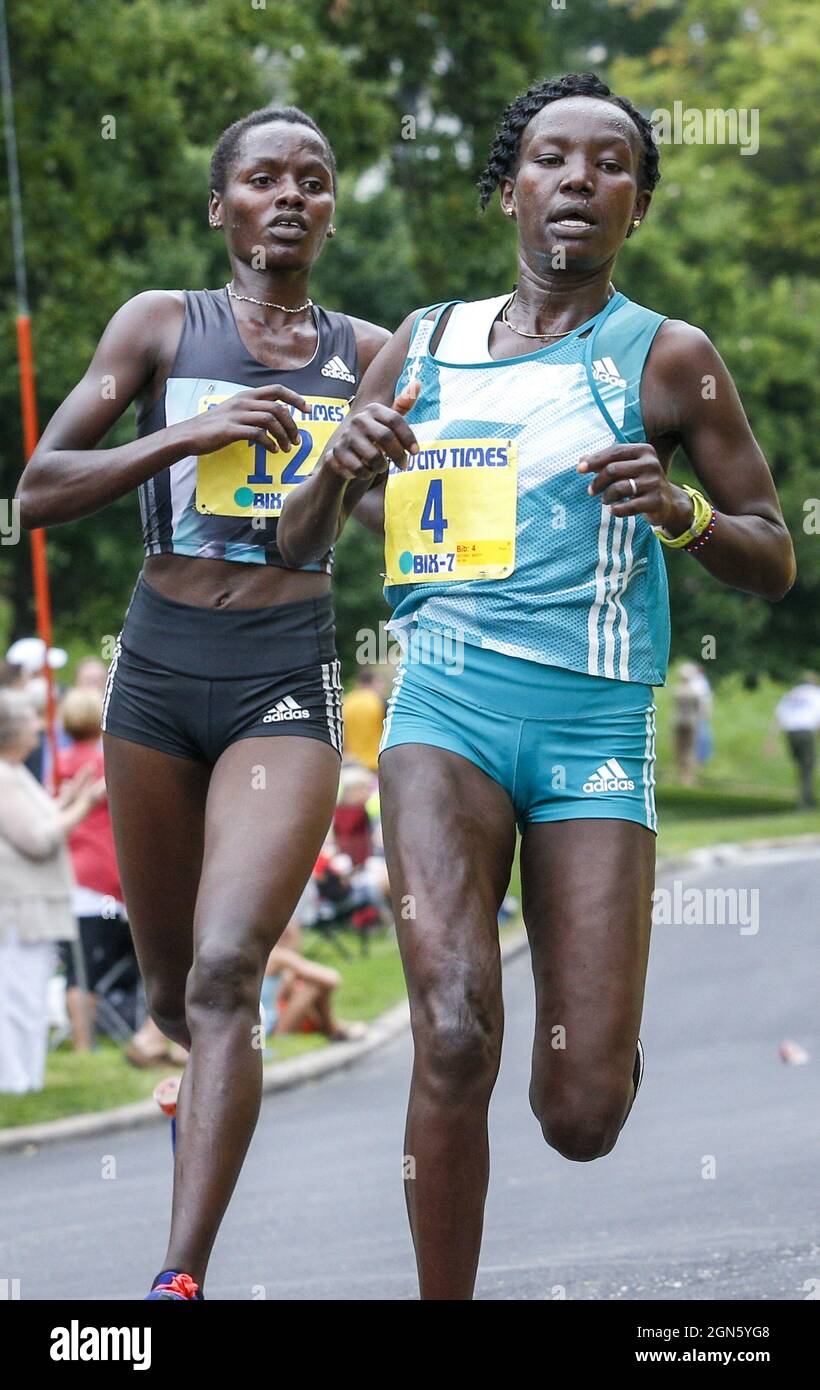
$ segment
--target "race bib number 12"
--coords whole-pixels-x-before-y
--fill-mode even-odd
[[[295,407],[289,407],[300,427],[300,443],[289,451],[273,453],[253,441],[240,440],[211,454],[198,457],[196,497],[196,508],[200,513],[229,516],[256,515],[277,516],[281,513],[285,497],[311,474],[330,437],[347,414],[349,403],[342,399],[305,396],[309,414],[305,415]],[[228,395],[204,395],[199,399],[199,414],[229,399]]]
[[[423,444],[418,454],[409,456],[405,471],[391,463],[385,491],[385,541],[386,583],[391,584],[503,579],[514,571],[515,563],[517,492],[517,447],[510,439],[433,440]]]

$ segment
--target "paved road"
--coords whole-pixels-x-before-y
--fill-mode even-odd
[[[743,934],[738,925],[659,925],[655,929],[644,1026],[648,1070],[638,1103],[614,1153],[591,1165],[571,1164],[546,1148],[526,1102],[533,1008],[528,958],[519,955],[504,975],[507,1024],[504,1061],[492,1108],[493,1170],[478,1298],[496,1300],[581,1299],[802,1299],[820,1276],[820,1166],[817,1161],[820,1102],[820,1025],[817,984],[820,964],[820,854],[773,853],[685,877],[685,888],[759,889],[759,930]],[[416,1297],[412,1250],[406,1228],[400,1173],[402,1127],[412,1054],[405,1036],[347,1072],[265,1100],[262,1117],[208,1275],[209,1299],[402,1300]],[[162,1258],[170,1194],[170,1152],[167,1131],[158,1127],[44,1147],[34,1155],[0,1155],[0,1276],[21,1279],[21,1298],[133,1298],[140,1295]],[[786,1066],[777,1055],[785,1037],[798,1039],[813,1055],[806,1066]],[[100,1177],[107,1155],[117,1160],[115,1180]],[[701,1176],[712,1155],[716,1177]]]

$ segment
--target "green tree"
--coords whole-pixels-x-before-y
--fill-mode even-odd
[[[812,97],[820,51],[814,6],[807,0],[759,0],[751,6],[736,0],[718,0],[707,10],[692,0],[668,33],[662,47],[640,59],[622,59],[614,65],[611,79],[647,112],[671,110],[676,100],[686,108],[758,111],[759,151],[743,155],[738,145],[662,144],[662,180],[643,230],[625,248],[618,267],[618,288],[665,314],[699,324],[713,339],[733,374],[755,433],[770,464],[797,554],[798,582],[784,601],[773,606],[718,585],[687,556],[673,556],[669,562],[675,653],[698,655],[704,635],[716,636],[715,674],[735,669],[751,675],[762,669],[786,677],[803,665],[820,665],[820,536],[808,529],[807,501],[820,495],[817,478],[818,399],[815,382],[820,316],[820,294],[816,279],[820,217],[815,194],[815,153],[818,141],[817,103]],[[674,475],[693,481],[683,465]]]

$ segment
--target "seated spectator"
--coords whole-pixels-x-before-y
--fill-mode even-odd
[[[56,801],[51,798],[24,764],[40,738],[42,722],[24,692],[0,688],[0,1091],[20,1093],[43,1088],[48,1036],[48,986],[55,967],[57,941],[77,939],[71,899],[73,879],[66,837],[91,811],[104,794],[104,783],[89,764],[63,786]]]
[[[346,1041],[365,1037],[368,1026],[359,1022],[346,1022],[334,1017],[331,997],[343,980],[338,971],[309,960],[300,954],[301,932],[295,920],[290,923],[269,956],[262,993],[262,1003],[265,1011],[267,1031],[280,1035],[302,1032],[319,1032],[332,1041]]]
[[[124,1058],[135,1067],[146,1068],[171,1065],[184,1067],[188,1059],[188,1052],[182,1045],[168,1039],[160,1030],[149,1015],[124,1049]]]
[[[61,948],[67,979],[66,1003],[75,1047],[80,1051],[90,1049],[96,1008],[95,987],[117,962],[130,957],[131,967],[118,982],[118,987],[135,993],[138,978],[138,966],[128,925],[119,875],[107,798],[103,796],[86,818],[75,827],[68,838],[74,873],[73,910],[78,921],[88,993],[84,992],[76,978],[74,953],[66,943]],[[73,778],[81,768],[92,767],[95,779],[105,777],[101,733],[102,699],[93,687],[69,689],[59,709],[64,730],[73,742],[57,754],[58,780]]]

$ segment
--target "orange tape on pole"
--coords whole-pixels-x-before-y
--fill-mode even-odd
[[[39,438],[30,319],[29,315],[18,315],[16,320],[25,461],[31,457]],[[52,644],[52,626],[45,529],[37,528],[31,534],[33,585],[38,636],[44,641],[47,652]],[[58,784],[56,730],[56,702],[52,669],[46,661],[45,673],[47,685],[46,731],[51,758],[51,789],[56,791]]]

